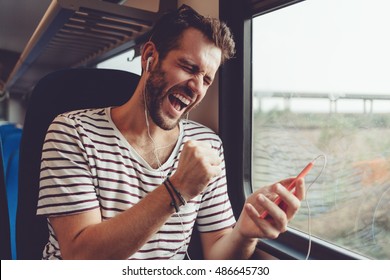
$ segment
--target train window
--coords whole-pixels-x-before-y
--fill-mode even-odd
[[[388,35],[390,2],[385,0],[316,0],[302,2],[268,13],[254,17],[252,24],[253,63],[252,76],[253,143],[252,154],[252,185],[254,189],[286,177],[294,176],[310,161],[320,155],[325,155],[327,159],[326,167],[320,172],[325,163],[323,156],[317,160],[313,169],[306,177],[306,186],[310,187],[301,209],[291,224],[293,228],[364,256],[375,259],[390,259],[390,203],[390,81],[388,77],[390,61],[390,41]]]
[[[114,69],[122,70],[134,73],[140,75],[141,75],[141,58],[138,54],[137,56],[134,49],[132,49],[128,51],[117,55],[102,62],[98,64],[97,63],[97,68]]]

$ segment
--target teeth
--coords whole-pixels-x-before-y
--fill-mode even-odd
[[[189,105],[191,101],[183,96],[179,94],[176,93],[172,95],[174,96],[174,97],[178,99],[184,104],[187,106]]]

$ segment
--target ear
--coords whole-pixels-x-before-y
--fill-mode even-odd
[[[143,48],[141,55],[142,68],[147,72],[150,71],[150,70],[152,66],[155,62],[158,57],[158,55],[157,51],[153,42],[149,41],[147,42],[146,42]]]

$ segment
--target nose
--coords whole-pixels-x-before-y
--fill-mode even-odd
[[[198,94],[202,94],[204,89],[203,84],[203,76],[201,75],[194,75],[189,79],[188,83],[188,87],[192,90],[193,93]]]

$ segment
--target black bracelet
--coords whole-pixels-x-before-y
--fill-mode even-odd
[[[171,190],[167,184],[166,185],[166,181],[164,181],[164,185],[168,192],[172,200],[170,204],[170,205],[174,207],[176,212],[179,212],[179,209],[177,205],[173,194]]]
[[[166,179],[166,181],[174,192],[176,196],[179,200],[181,203],[181,205],[186,205],[186,201],[185,200],[181,194],[174,186],[171,182],[168,176]]]

